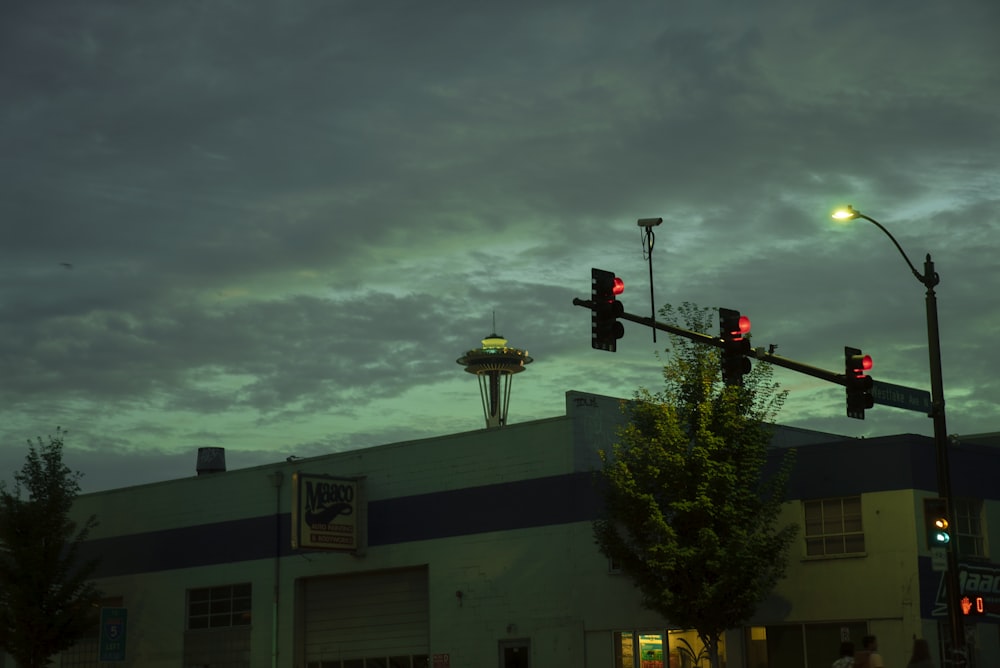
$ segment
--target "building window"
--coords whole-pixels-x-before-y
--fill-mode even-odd
[[[973,499],[954,499],[956,528],[959,555],[966,557],[986,557],[985,546],[982,527],[982,501]]]
[[[825,556],[864,553],[865,549],[860,496],[804,501],[806,556]]]
[[[225,666],[229,668],[250,668],[251,642],[251,583],[244,583],[187,590],[187,622],[183,642],[183,666]]]
[[[615,668],[696,668],[707,663],[708,651],[699,639],[695,631],[670,630],[666,632],[633,630],[612,632]],[[720,638],[719,651],[720,665],[725,665],[726,657],[724,638]]]
[[[251,583],[238,584],[188,590],[188,605],[187,630],[248,626],[251,622]]]
[[[757,668],[775,668],[791,666],[830,666],[831,647],[834,655],[842,641],[849,640],[859,647],[864,636],[870,632],[865,621],[843,621],[834,623],[771,625],[764,627],[745,627],[747,660],[745,665]]]

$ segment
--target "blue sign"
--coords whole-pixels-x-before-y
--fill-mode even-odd
[[[924,413],[929,415],[931,411],[931,397],[928,391],[888,383],[875,380],[873,384],[871,394],[875,403]]]
[[[1000,565],[991,563],[974,564],[958,563],[957,570],[959,591],[955,600],[959,607],[959,613],[964,617],[975,617],[968,622],[985,623],[1000,623]],[[921,613],[924,618],[946,618],[948,614],[946,573],[926,570],[927,562],[921,557],[919,566],[921,583]]]
[[[101,611],[99,652],[99,661],[106,662],[125,661],[126,644],[127,608],[117,608],[103,607]]]

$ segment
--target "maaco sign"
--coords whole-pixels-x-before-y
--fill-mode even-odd
[[[292,547],[327,550],[356,551],[360,548],[359,521],[362,505],[360,480],[319,475],[312,475],[296,472],[293,476]]]

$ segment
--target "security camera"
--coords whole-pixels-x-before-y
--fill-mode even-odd
[[[649,228],[660,225],[663,221],[663,218],[642,218],[637,221],[638,226],[643,227]]]

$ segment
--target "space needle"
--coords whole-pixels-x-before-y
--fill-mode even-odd
[[[506,425],[510,396],[512,376],[525,370],[525,366],[533,361],[526,351],[508,346],[508,340],[495,333],[496,329],[494,324],[494,332],[482,340],[482,347],[468,351],[456,361],[465,367],[465,371],[476,375],[479,380],[482,401],[487,429]]]

